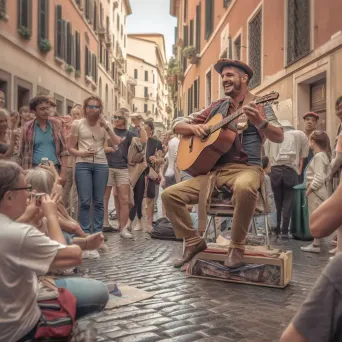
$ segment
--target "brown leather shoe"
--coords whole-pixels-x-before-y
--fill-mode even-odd
[[[239,248],[233,248],[229,247],[228,250],[227,256],[224,262],[224,265],[231,268],[237,268],[244,265],[243,260],[244,254],[244,250]]]
[[[190,262],[194,256],[200,252],[201,252],[208,248],[207,247],[206,241],[202,239],[198,244],[193,246],[187,247],[185,248],[183,256],[181,259],[177,259],[174,264],[175,269],[176,268],[180,268],[183,264]]]

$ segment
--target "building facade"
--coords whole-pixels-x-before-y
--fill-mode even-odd
[[[153,119],[157,129],[165,129],[169,127],[172,114],[172,110],[170,104],[168,87],[165,76],[167,62],[165,48],[164,36],[160,34],[128,34],[127,57],[127,73],[130,78],[129,83],[136,83],[135,94],[131,108],[134,112],[141,113],[145,119]]]
[[[105,104],[105,112],[106,116],[120,106],[119,89],[119,78],[116,74],[115,55],[114,44],[116,31],[112,25],[114,14],[124,18],[132,12],[128,0],[111,1],[103,0],[20,0],[16,1],[0,0],[0,44],[2,52],[0,56],[0,89],[5,92],[8,110],[18,110],[22,105],[27,105],[30,98],[38,94],[48,94],[54,97],[57,105],[57,110],[60,115],[69,114],[72,107],[75,103],[82,103],[84,98],[92,94],[100,94]],[[124,30],[120,25],[120,45],[124,46]],[[106,27],[108,15],[110,25]],[[118,97],[115,103],[115,89]],[[124,26],[125,20],[120,20]]]
[[[309,110],[316,111],[320,116],[320,128],[327,130],[330,137],[334,137],[338,120],[335,116],[335,102],[337,97],[342,95],[342,80],[339,74],[342,64],[342,26],[339,14],[342,9],[342,2],[338,0],[327,0],[323,2],[319,0],[221,0],[170,0],[170,13],[178,19],[175,35],[174,51],[178,68],[168,71],[176,90],[173,97],[178,115],[187,115],[195,110],[208,106],[211,102],[224,96],[220,78],[213,67],[218,58],[230,58],[244,61],[254,69],[254,76],[250,83],[251,92],[261,95],[275,90],[280,93],[279,103],[273,107],[280,119],[288,119],[297,127],[302,128],[302,115]]]

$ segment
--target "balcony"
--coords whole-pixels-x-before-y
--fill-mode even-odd
[[[99,38],[105,39],[106,32],[106,28],[101,26],[98,28],[98,32]]]
[[[137,81],[134,79],[130,77],[128,77],[127,82],[129,85],[136,86],[137,85]]]

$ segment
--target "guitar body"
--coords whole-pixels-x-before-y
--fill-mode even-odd
[[[236,133],[229,129],[222,129],[222,128],[209,135],[209,137],[204,141],[200,138],[196,136],[182,136],[179,143],[177,161],[177,165],[179,169],[186,172],[194,177],[206,174],[211,171],[218,160],[223,154],[229,151],[235,141]],[[207,122],[207,126],[212,126],[222,121],[223,117],[221,114],[216,114],[212,119]]]

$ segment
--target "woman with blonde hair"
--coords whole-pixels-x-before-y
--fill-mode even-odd
[[[68,150],[72,155],[76,157],[75,176],[76,184],[80,202],[79,213],[80,224],[83,230],[87,234],[91,234],[91,228],[90,205],[93,204],[93,228],[94,232],[102,232],[104,217],[104,195],[108,179],[109,170],[104,149],[105,142],[110,142],[114,145],[119,145],[121,139],[112,131],[102,115],[103,109],[103,104],[101,99],[96,96],[91,96],[84,100],[83,108],[84,118],[72,122],[71,133],[67,143]],[[94,258],[99,258],[98,251],[93,251],[90,255]]]

